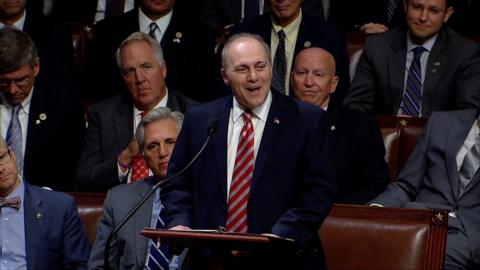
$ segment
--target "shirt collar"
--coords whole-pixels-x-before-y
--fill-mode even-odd
[[[138,13],[140,31],[141,31],[145,33],[149,33],[150,29],[150,23],[154,22],[158,25],[162,35],[162,38],[171,20],[173,12],[173,8],[170,12],[164,16],[155,21],[152,21],[149,17],[143,13],[143,12],[140,7],[139,10],[139,15]]]
[[[169,89],[165,88],[165,94],[164,98],[163,98],[156,104],[152,110],[161,107],[167,107],[168,97],[168,90]],[[138,109],[135,105],[133,105],[134,115],[135,116],[136,116],[142,113],[143,111]]]
[[[414,44],[410,37],[410,32],[408,32],[407,35],[407,52],[409,52],[416,47],[422,46],[423,47],[429,52],[431,51],[433,47],[438,36],[438,34],[435,35],[429,39],[421,45]]]
[[[18,29],[23,30],[24,25],[26,17],[26,12],[24,9],[22,17],[13,24],[12,26]],[[0,22],[0,28],[2,28],[6,26],[8,26]]]
[[[257,107],[252,110],[253,114],[260,120],[264,122],[266,122],[268,115],[269,110],[271,106],[272,100],[272,95],[270,90],[269,92],[266,99],[261,105]],[[232,114],[234,124],[240,117],[241,117],[245,110],[242,105],[239,104],[235,97],[233,99],[233,105]]]
[[[282,28],[279,24],[277,24],[273,18],[271,18],[273,29],[277,34],[280,30],[283,30],[285,34],[288,41],[292,41],[294,40],[294,36],[297,32],[295,31],[299,29],[302,18],[302,11],[300,10],[299,16],[293,21],[288,25]]]

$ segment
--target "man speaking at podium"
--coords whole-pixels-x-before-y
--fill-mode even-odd
[[[218,119],[218,128],[201,155],[191,168],[172,182],[171,190],[166,191],[164,195],[168,228],[176,230],[201,229],[216,229],[220,226],[231,232],[262,234],[267,233],[295,240],[300,250],[283,250],[274,257],[253,252],[233,256],[229,251],[220,256],[223,269],[325,269],[323,254],[317,231],[330,210],[335,188],[333,172],[322,128],[324,114],[319,108],[296,101],[271,88],[272,72],[269,48],[258,35],[240,34],[231,37],[225,45],[222,55],[222,75],[225,83],[232,88],[232,96],[194,107],[187,113],[169,166],[169,175],[179,173],[200,149],[206,138],[205,126],[214,119]],[[205,249],[190,249],[189,264],[194,270],[208,267],[213,252]]]

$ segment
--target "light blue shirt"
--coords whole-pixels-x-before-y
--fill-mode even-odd
[[[10,194],[6,198],[10,198],[19,196],[21,200],[21,207],[18,211],[8,207],[4,207],[1,209],[0,230],[1,249],[0,262],[0,270],[9,269],[27,269],[26,260],[25,237],[24,212],[24,194],[25,188],[22,180],[19,186]]]
[[[157,189],[154,196],[152,210],[152,214],[150,226],[151,228],[155,228],[160,211],[164,209],[164,207],[160,199],[160,192],[161,188]],[[171,270],[175,270],[179,269],[179,257],[174,255],[169,265],[169,269]],[[147,250],[145,264],[148,262],[148,258],[150,249],[152,244],[154,244],[153,240],[149,239],[147,247]]]

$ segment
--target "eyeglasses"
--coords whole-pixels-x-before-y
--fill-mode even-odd
[[[0,153],[0,165],[4,165],[8,164],[11,160],[11,158],[10,149],[7,150],[7,151]]]
[[[26,76],[18,79],[1,79],[0,77],[0,87],[3,88],[9,87],[13,82],[18,88],[23,88],[28,87],[32,79],[32,77],[30,76]]]

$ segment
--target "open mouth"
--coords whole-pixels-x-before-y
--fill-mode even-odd
[[[250,92],[253,92],[260,91],[261,87],[259,86],[253,86],[245,88]]]

